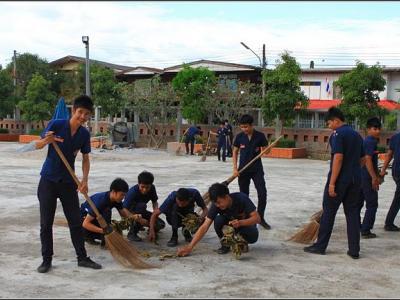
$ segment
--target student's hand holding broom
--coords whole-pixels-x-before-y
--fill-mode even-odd
[[[54,131],[47,131],[45,134],[44,138],[40,138],[42,139],[36,141],[36,149],[41,149],[45,147],[45,146],[54,142],[62,142],[65,140],[61,138],[54,135]]]

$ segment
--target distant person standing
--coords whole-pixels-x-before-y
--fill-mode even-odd
[[[200,135],[201,126],[196,126],[192,125],[194,126],[189,127],[185,134],[186,137],[185,140],[186,153],[188,156],[189,152],[189,142],[190,144],[190,155],[194,155],[194,151],[195,137],[196,135]]]
[[[225,162],[226,160],[226,151],[227,145],[228,131],[226,127],[225,126],[225,122],[223,121],[220,122],[220,126],[218,129],[216,133],[210,131],[210,134],[215,135],[217,136],[218,140],[217,149],[217,153],[218,161],[220,161],[221,159],[221,151],[222,149],[222,161]]]
[[[227,157],[232,157],[233,139],[233,129],[231,125],[229,123],[227,119],[224,120],[225,125],[225,129],[226,127],[228,133],[227,138]]]

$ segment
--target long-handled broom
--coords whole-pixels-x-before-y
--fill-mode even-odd
[[[248,163],[242,168],[238,171],[239,175],[253,163],[258,159],[262,157],[265,154],[269,153],[274,146],[276,146],[279,141],[283,136],[280,136],[266,148],[262,151]],[[228,186],[233,180],[234,180],[239,176],[232,175],[226,180],[222,182],[224,184]],[[202,196],[206,205],[207,205],[211,202],[210,201],[209,193],[207,192]]]
[[[129,242],[124,239],[122,235],[115,231],[113,229],[104,219],[90,198],[87,193],[83,193],[85,198],[96,215],[97,220],[102,228],[105,232],[105,238],[107,249],[109,249],[114,258],[125,267],[144,269],[153,268],[155,267],[141,260],[138,256],[140,255],[137,249],[132,246]],[[54,148],[68,170],[77,185],[79,186],[80,182],[76,175],[74,171],[69,164],[56,142],[53,142],[52,144]]]
[[[323,212],[322,208],[321,210],[313,214],[310,219],[310,222],[305,225],[299,230],[291,237],[287,241],[291,241],[299,243],[308,244],[313,242],[317,239],[319,230],[321,217]]]
[[[182,142],[183,144],[183,139],[184,139],[186,132],[187,134],[188,128],[183,134],[177,149],[176,148],[176,152],[175,152],[177,156],[180,155],[181,147]]]
[[[209,131],[208,136],[207,142],[206,146],[205,151],[204,151],[200,161],[202,162],[206,161],[206,160],[208,149],[209,144],[211,135]]]

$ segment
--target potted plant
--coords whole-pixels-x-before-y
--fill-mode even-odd
[[[298,148],[296,147],[296,143],[294,140],[286,139],[281,139],[275,147],[271,149],[271,152],[265,155],[265,157],[276,158],[287,158],[291,159],[296,158],[305,158],[306,156],[306,148]]]

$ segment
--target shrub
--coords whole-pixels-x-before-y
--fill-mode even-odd
[[[386,153],[387,150],[385,146],[382,146],[378,145],[377,147],[377,151],[380,153]]]
[[[295,148],[296,146],[296,142],[294,140],[286,139],[281,139],[275,147],[280,148]],[[274,138],[270,141],[272,142],[276,139]]]
[[[37,135],[39,136],[42,132],[44,129],[31,129],[29,134],[32,135]]]
[[[9,132],[9,130],[5,128],[0,128],[0,134],[8,134]]]

